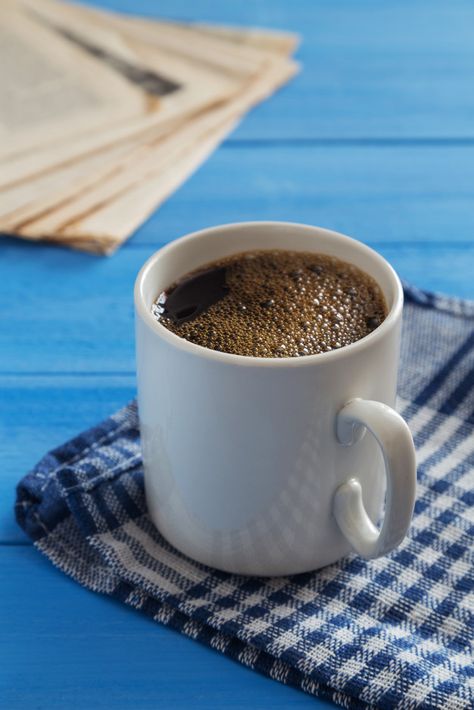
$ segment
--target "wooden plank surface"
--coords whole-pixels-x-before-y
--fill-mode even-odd
[[[191,707],[207,709],[258,710],[293,708],[332,708],[332,704],[314,700],[300,691],[278,684],[173,631],[150,621],[134,610],[83,589],[56,569],[34,547],[0,547],[0,575],[2,610],[2,637],[0,647],[0,705],[7,710],[34,708],[38,710],[149,710],[164,709],[187,710]]]
[[[141,265],[154,249],[149,247],[143,249],[123,250],[113,257],[113,264],[107,260],[61,251],[52,247],[38,248],[3,245],[0,249],[0,258],[14,263],[14,269],[6,269],[0,282],[0,299],[7,300],[9,306],[2,312],[0,334],[0,373],[115,373],[132,372],[134,367],[133,305],[132,291],[135,277]],[[383,242],[375,246],[395,267],[400,275],[421,287],[469,297],[474,297],[474,283],[467,266],[474,264],[474,245],[433,245],[428,242],[415,244],[391,243],[385,246]],[[35,284],[30,288],[25,288],[25,284]]]
[[[278,146],[222,147],[196,175],[138,231],[134,238],[110,260],[51,247],[6,240],[0,243],[0,258],[3,263],[15,263],[15,269],[5,269],[0,282],[0,301],[9,304],[0,314],[0,370],[28,372],[127,372],[133,369],[133,314],[132,293],[134,278],[141,264],[154,250],[176,236],[213,224],[255,219],[280,219],[318,224],[346,232],[377,248],[391,261],[402,277],[422,287],[474,298],[473,282],[465,262],[473,264],[474,201],[474,147],[430,146]]]
[[[399,244],[426,243],[472,243],[474,230],[474,146],[384,144],[362,145],[317,145],[310,143],[301,145],[275,143],[247,146],[228,144],[214,155],[169,202],[164,205],[134,237],[128,245],[158,245],[190,231],[214,224],[255,219],[297,221],[326,226],[353,235],[370,244],[380,246],[388,242]]]
[[[238,23],[301,32],[304,41],[298,55],[305,68],[298,78],[251,114],[225,144],[179,192],[154,215],[122,250],[109,260],[6,238],[0,242],[0,598],[2,637],[0,644],[0,706],[13,710],[31,707],[48,709],[133,708],[267,708],[330,707],[326,704],[260,676],[106,598],[87,592],[53,568],[31,545],[12,519],[15,482],[48,450],[107,416],[135,394],[132,288],[137,269],[155,249],[180,235],[213,224],[250,219],[279,219],[319,224],[354,235],[384,253],[404,278],[422,287],[474,299],[474,91],[474,6],[466,0],[395,2],[335,0],[259,0],[253,3],[218,3],[208,0],[152,0],[102,0],[102,6],[178,19]]]

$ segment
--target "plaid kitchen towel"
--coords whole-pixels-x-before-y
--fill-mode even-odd
[[[442,708],[448,710],[474,707],[473,619],[474,599],[474,304],[446,298],[407,288],[399,405],[412,430],[418,452],[419,476],[416,509],[410,534],[400,548],[384,558],[367,562],[354,555],[316,572],[283,578],[249,578],[216,571],[190,560],[171,547],[154,528],[146,514],[136,405],[130,404],[109,419],[48,454],[19,484],[16,511],[19,523],[51,561],[86,587],[109,595],[271,677],[349,708]]]

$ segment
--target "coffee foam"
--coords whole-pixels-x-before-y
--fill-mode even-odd
[[[384,320],[387,310],[382,292],[374,280],[356,267],[333,257],[314,253],[271,250],[242,253],[207,265],[198,271],[187,275],[158,298],[153,308],[154,313],[164,327],[191,342],[211,349],[240,355],[271,358],[298,357],[326,352],[348,345],[366,336]],[[177,287],[204,271],[208,273],[225,266],[226,293],[195,317],[176,323],[165,310],[166,300]]]

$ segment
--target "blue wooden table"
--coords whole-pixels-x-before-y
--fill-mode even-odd
[[[219,3],[212,0],[109,0],[103,6],[152,15],[279,28],[300,32],[304,42],[299,54],[304,70],[293,83],[253,112],[195,176],[112,258],[100,258],[49,246],[36,246],[6,238],[0,242],[0,445],[2,452],[0,479],[0,616],[0,705],[6,709],[190,708],[272,708],[327,707],[331,706],[261,676],[113,602],[85,590],[60,573],[33,548],[13,520],[14,485],[44,452],[109,414],[135,394],[132,286],[139,267],[155,249],[180,235],[212,224],[251,219],[293,220],[324,226],[348,233],[375,247],[392,262],[402,277],[424,288],[474,298],[474,6],[466,0],[418,0],[381,3],[377,0],[266,0]]]

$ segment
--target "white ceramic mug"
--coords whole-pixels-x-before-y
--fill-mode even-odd
[[[136,325],[139,410],[147,503],[151,518],[163,536],[179,550],[202,563],[235,573],[259,575],[286,575],[316,569],[339,559],[354,550],[367,559],[381,556],[398,546],[407,532],[414,508],[416,469],[413,439],[403,419],[394,411],[403,299],[401,284],[392,267],[377,252],[346,236],[317,227],[273,222],[234,224],[207,229],[176,240],[153,255],[140,270],[135,287]],[[151,314],[151,305],[159,293],[184,274],[216,259],[254,249],[286,249],[330,254],[356,265],[379,282],[388,306],[388,316],[378,328],[357,342],[334,351],[297,358],[257,358],[217,352],[186,341],[163,327]],[[385,512],[380,529],[376,528],[385,500]]]

